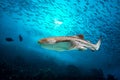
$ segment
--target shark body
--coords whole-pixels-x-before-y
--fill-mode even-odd
[[[90,41],[84,40],[84,36],[82,35],[78,35],[76,36],[63,36],[57,37],[45,38],[38,41],[38,42],[42,47],[47,49],[59,51],[74,50],[78,49],[79,50],[85,50],[89,49],[93,51],[99,50],[101,43],[101,36],[100,38],[96,44],[92,44]]]

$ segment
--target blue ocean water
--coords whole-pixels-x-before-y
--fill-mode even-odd
[[[68,74],[66,70],[70,73],[73,75],[77,73],[73,73],[68,71],[73,71],[75,66],[75,69],[80,69],[84,68],[84,72],[87,73],[92,69],[99,70],[97,71],[102,70],[105,77],[106,79],[108,74],[112,75],[119,80],[120,78],[120,42],[120,0],[0,0],[0,63],[2,66],[1,71],[1,75],[4,75],[5,77],[2,76],[0,80],[7,80],[11,79],[12,80],[22,77],[22,79],[27,79],[27,76],[32,76],[28,78],[33,78],[33,77],[37,78],[32,80],[38,80],[38,75],[42,75],[45,79],[50,76],[48,75],[52,73],[52,76],[56,76],[60,75],[64,77],[64,75]],[[78,34],[83,34],[86,40],[90,40],[92,43],[96,43],[101,35],[102,37],[102,43],[100,49],[100,50],[93,52],[89,50],[85,51],[81,51],[77,50],[60,52],[49,50],[43,48],[37,43],[40,39],[49,37],[60,36],[65,36],[80,35]],[[5,72],[9,72],[11,74],[9,74]],[[21,35],[21,39],[20,41],[20,37]],[[4,67],[2,67],[3,65],[4,63]],[[5,40],[8,39],[9,37],[9,40]],[[72,70],[71,68],[72,65]],[[70,66],[70,70],[69,69]]]

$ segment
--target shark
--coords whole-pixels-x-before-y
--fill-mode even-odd
[[[101,43],[101,38],[102,40],[101,35],[97,42],[98,43],[94,44],[87,40],[85,40],[83,35],[81,33],[80,35],[70,36],[63,36],[51,37],[45,38],[38,40],[38,44],[40,44],[42,48],[49,49],[49,50],[62,51],[74,50],[78,50],[83,51],[89,49],[93,51],[95,51],[99,50]]]

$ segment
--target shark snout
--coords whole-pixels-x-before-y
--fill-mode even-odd
[[[47,43],[47,39],[42,39],[37,42],[41,44],[43,43]]]

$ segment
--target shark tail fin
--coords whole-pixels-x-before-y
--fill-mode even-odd
[[[101,35],[98,41],[95,45],[96,50],[99,50],[101,43],[102,37]]]

